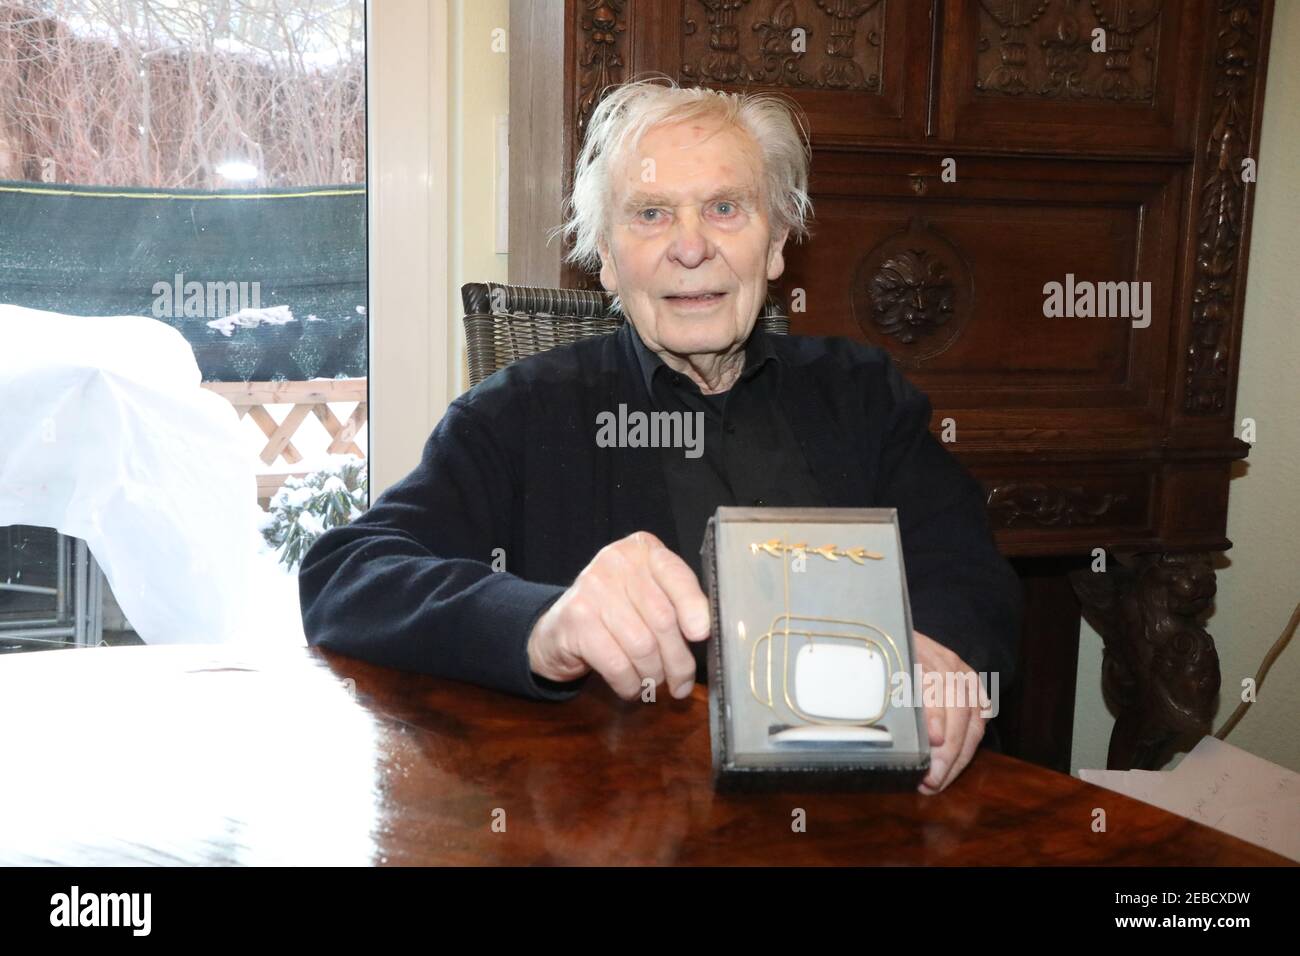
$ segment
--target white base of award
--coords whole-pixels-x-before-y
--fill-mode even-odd
[[[847,726],[813,726],[790,727],[769,736],[770,743],[803,744],[864,744],[889,746],[892,742],[892,736],[886,728],[874,726],[861,727]]]

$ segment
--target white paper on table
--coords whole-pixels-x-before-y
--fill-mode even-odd
[[[1080,769],[1080,777],[1085,781],[1128,796],[1141,801],[1151,803],[1154,794],[1165,774],[1159,771],[1133,770],[1128,771],[1108,770],[1086,770]]]
[[[258,588],[253,561],[257,540],[256,477],[246,460],[237,414],[228,401],[200,386],[201,375],[190,346],[174,328],[148,317],[77,317],[0,304],[0,524],[50,527],[88,542],[130,624],[146,643],[225,643],[245,640],[256,627],[248,597]]]
[[[1082,780],[1106,788],[1203,824],[1300,862],[1300,774],[1275,764],[1211,736],[1204,737],[1171,772],[1141,771],[1079,770]]]

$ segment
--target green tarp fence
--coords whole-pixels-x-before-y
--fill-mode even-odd
[[[0,303],[84,316],[148,315],[175,327],[191,345],[205,381],[262,381],[365,376],[367,372],[365,189],[361,186],[244,190],[219,192],[70,186],[0,180]],[[295,321],[234,329],[228,337],[207,323],[248,303],[255,288],[261,309],[287,306]],[[191,312],[203,301],[202,315],[185,315],[185,286],[189,286]],[[241,284],[245,299],[233,295]]]

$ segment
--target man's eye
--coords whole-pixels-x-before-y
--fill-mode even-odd
[[[662,212],[662,210],[655,208],[648,208],[640,211],[638,215],[644,222],[658,222],[660,217],[654,215]]]
[[[730,201],[720,201],[715,204],[715,208],[724,216],[731,216],[736,210],[735,204]]]

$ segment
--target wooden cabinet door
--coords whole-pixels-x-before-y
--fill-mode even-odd
[[[788,94],[807,111],[814,142],[823,145],[914,141],[925,134],[933,42],[933,3],[928,0],[629,0],[624,16],[613,21],[607,14],[580,18],[585,35],[579,39],[579,104],[598,101],[595,88],[607,77],[610,49],[626,45],[628,52],[621,81],[653,71],[668,74],[684,85],[697,84],[720,90],[771,90]],[[619,4],[598,4],[608,11]]]
[[[936,159],[924,155],[828,153],[814,162],[815,238],[808,246],[787,248],[787,272],[776,285],[791,306],[792,333],[848,336],[886,349],[933,401],[936,412],[955,415],[963,430],[963,447],[974,437],[1015,445],[1028,436],[1073,445],[1105,437],[1119,446],[1146,447],[1160,441],[1167,390],[1167,359],[1176,336],[1177,237],[1185,174],[1181,164],[1100,162],[1059,159],[962,159],[955,182],[942,182]],[[1059,283],[1072,304],[1059,315],[1048,307],[1047,284]],[[1092,284],[1090,306],[1082,294]]]
[[[1206,3],[1201,0],[949,0],[943,13],[937,129],[940,140],[998,149],[1046,149],[1080,153],[1132,153],[1136,150],[1186,156],[1190,147],[1202,53]],[[1105,52],[1094,50],[1095,32],[1105,41]]]

